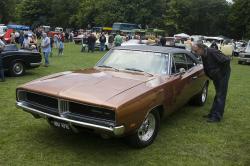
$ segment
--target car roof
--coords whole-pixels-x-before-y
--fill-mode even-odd
[[[115,47],[112,49],[119,50],[125,50],[140,51],[153,52],[160,53],[164,53],[166,54],[171,53],[169,54],[178,53],[184,53],[188,55],[197,63],[199,63],[199,59],[189,51],[186,50],[182,48],[168,46],[164,47],[160,46],[141,45],[130,45],[126,46],[123,46]]]
[[[184,49],[179,48],[175,47],[167,47],[157,46],[141,45],[131,45],[129,46],[124,46],[116,47],[113,49],[120,50],[125,50],[142,51],[156,52],[161,53],[177,53],[175,52],[180,53],[180,52],[183,53],[187,53],[189,52]]]

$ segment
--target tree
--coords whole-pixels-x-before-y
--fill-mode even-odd
[[[227,20],[224,18],[227,18],[227,14],[229,9],[229,4],[224,0],[212,0],[208,1],[200,0],[171,0],[167,5],[165,19],[165,24],[170,34],[182,32],[185,32],[189,34],[217,35],[221,34],[223,35],[227,34],[226,28],[227,24]]]
[[[103,26],[111,26],[115,22],[127,22],[153,26],[162,27],[162,22],[163,22],[162,18],[164,14],[166,5],[166,0],[95,0],[97,1],[89,0],[82,0],[81,3],[80,8],[77,13],[75,17],[77,20],[79,25],[85,26],[92,23],[93,24]]]
[[[22,0],[20,4],[17,7],[17,11],[20,24],[21,23],[34,26],[41,25],[45,25],[58,26],[67,27],[70,25],[75,26],[76,23],[75,23],[73,18],[75,13],[77,13],[79,4],[80,4],[80,1],[76,0]]]
[[[79,0],[53,0],[49,3],[51,3],[51,12],[53,16],[47,19],[51,26],[60,26],[65,28],[70,26],[74,27],[76,26],[76,22],[73,19],[74,14],[77,13],[80,2]]]
[[[15,7],[18,2],[18,0],[1,0],[0,3],[0,23],[8,23],[9,21],[13,21],[15,18],[13,14],[14,12],[15,14]]]
[[[52,12],[51,11],[51,1],[49,0],[22,0],[20,4],[17,7],[18,19],[21,23],[34,26],[44,24],[42,25],[47,25],[48,23],[49,18],[53,16]]]
[[[229,20],[230,26],[230,31],[233,37],[237,39],[246,38],[250,38],[250,1],[248,0],[235,0],[232,6],[228,20]]]

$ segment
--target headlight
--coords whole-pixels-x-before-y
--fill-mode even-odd
[[[26,100],[26,92],[22,90],[17,90],[16,95],[16,100],[18,101],[22,101]]]

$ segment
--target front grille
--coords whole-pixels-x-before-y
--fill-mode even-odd
[[[84,105],[72,102],[70,102],[69,105],[69,111],[72,113],[77,114],[83,116],[91,117],[101,119],[112,121],[115,121],[115,113],[114,111],[102,108],[93,107],[93,106]]]
[[[27,102],[31,102],[32,104],[36,104],[44,106],[49,108],[58,109],[58,100],[54,98],[46,96],[40,95],[34,93],[26,92],[26,98]]]
[[[74,120],[102,125],[107,126],[114,126],[115,122],[115,111],[109,110],[110,109],[101,108],[84,104],[77,103],[61,99],[51,97],[34,93],[30,92],[22,91],[18,91],[17,95],[17,99],[20,101],[24,101],[25,102],[27,106],[37,109],[40,111],[58,116],[64,117],[67,118]]]

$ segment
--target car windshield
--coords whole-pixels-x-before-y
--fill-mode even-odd
[[[159,53],[151,52],[138,51],[126,50],[110,50],[112,51],[108,52],[102,60],[98,62],[96,66],[103,67],[107,67],[120,70],[126,70],[138,72],[144,72],[152,74],[165,74],[167,73],[168,63],[168,54]]]

